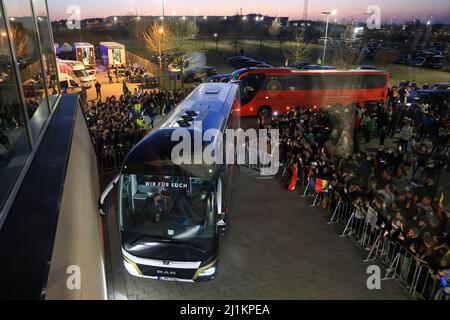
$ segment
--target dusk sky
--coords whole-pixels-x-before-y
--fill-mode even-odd
[[[434,22],[450,22],[450,0],[444,0],[323,0],[309,0],[309,19],[320,19],[320,11],[335,9],[338,10],[337,19],[349,19],[353,15],[360,19],[365,17],[364,13],[369,5],[378,5],[381,9],[382,18],[383,22],[389,22],[394,16],[396,21],[400,22],[417,18],[423,21],[430,20]],[[178,15],[194,15],[196,9],[199,15],[233,15],[242,8],[244,14],[253,13],[259,13],[267,15],[280,15],[292,18],[301,18],[303,13],[303,0],[231,0],[223,1],[201,0],[165,0],[166,14],[171,16],[174,12]],[[67,18],[66,9],[71,5],[78,5],[81,10],[82,18],[99,17],[118,15],[135,14],[135,1],[137,1],[138,15],[162,15],[162,0],[48,0],[51,19],[60,19]]]

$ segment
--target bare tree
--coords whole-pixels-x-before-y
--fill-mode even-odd
[[[167,43],[166,38],[170,35],[170,31],[164,25],[159,23],[158,21],[154,21],[151,25],[149,30],[143,33],[144,42],[149,51],[153,53],[157,53],[159,58],[159,66],[161,70],[163,67],[163,56],[167,50]]]
[[[288,45],[283,48],[283,52],[286,59],[288,63],[290,62],[294,62],[303,60],[306,56],[309,50],[311,42],[307,42],[304,35],[304,30],[299,29],[294,32],[294,37],[293,41],[289,41]]]
[[[169,31],[166,37],[167,45],[167,51],[172,57],[173,60],[172,65],[180,70],[181,84],[182,88],[184,85],[184,71],[189,65],[189,54],[200,51],[201,49],[197,42],[195,41],[195,37],[198,31],[196,24],[192,21],[188,20],[181,20],[170,23],[168,27]]]
[[[339,67],[347,68],[359,64],[363,60],[364,56],[363,52],[360,51],[358,47],[354,47],[348,43],[342,42],[337,44],[336,44],[330,48],[330,55],[332,59],[333,64]]]

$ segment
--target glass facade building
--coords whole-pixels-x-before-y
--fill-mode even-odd
[[[58,81],[56,62],[53,46],[53,38],[46,0],[0,0],[0,228],[4,220],[8,206],[21,182],[34,153],[38,147],[42,136],[60,97],[60,87]]]

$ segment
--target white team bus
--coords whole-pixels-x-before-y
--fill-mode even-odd
[[[195,130],[200,131],[198,123],[202,123],[201,130],[202,136],[208,129],[217,129],[224,134],[227,128],[238,129],[240,122],[240,93],[238,85],[234,83],[205,83],[196,88],[174,111],[168,120],[156,131],[145,138],[131,150],[124,162],[120,173],[106,189],[99,201],[100,214],[105,215],[107,211],[107,199],[117,184],[118,200],[117,208],[123,259],[126,268],[132,276],[161,280],[195,282],[214,280],[218,272],[219,248],[219,240],[221,232],[227,223],[227,213],[233,167],[225,165],[175,164],[171,159],[172,150],[179,142],[172,141],[171,136],[176,129],[185,128],[193,140]],[[216,137],[212,142],[204,143],[201,152],[208,148],[216,152],[225,146]],[[192,151],[191,156],[193,159],[196,153]]]

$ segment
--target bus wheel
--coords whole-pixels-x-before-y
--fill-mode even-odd
[[[263,106],[259,108],[258,115],[262,117],[271,117],[272,115],[272,110],[270,106]]]

